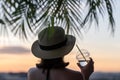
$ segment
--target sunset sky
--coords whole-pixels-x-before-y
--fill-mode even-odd
[[[111,35],[110,30],[108,27],[108,24],[104,23],[106,19],[102,20],[100,19],[101,22],[100,23],[99,28],[97,28],[93,26],[87,31],[88,30],[84,31],[82,29],[83,34],[83,38],[80,38],[77,42],[77,43],[81,49],[87,49],[90,53],[90,55],[93,59],[95,63],[95,71],[112,72],[120,72],[120,20],[119,15],[120,17],[120,10],[117,8],[120,8],[120,2],[119,0],[115,0],[115,10],[114,15],[116,23],[116,27],[114,35],[115,36]],[[30,67],[34,67],[37,62],[38,64],[39,60],[39,59],[33,56],[30,50],[32,44],[36,39],[36,38],[31,40],[27,42],[28,41],[23,41],[18,38],[16,38],[11,35],[10,34],[9,38],[0,36],[0,72],[16,72],[25,71],[27,72]],[[79,70],[79,69],[76,64],[76,58],[75,58],[77,51],[76,47],[74,47],[70,54],[65,57],[65,61],[71,62],[70,63],[70,65],[68,67],[72,69]]]

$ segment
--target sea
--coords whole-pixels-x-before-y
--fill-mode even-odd
[[[120,80],[120,72],[112,73],[114,72],[94,72],[90,77],[90,79],[88,80]],[[0,80],[27,80],[27,73],[26,72],[22,72],[16,73],[11,72],[7,73],[0,73]]]
[[[27,73],[26,72],[22,72],[16,73],[11,72],[7,73],[0,73],[0,80],[27,80]]]

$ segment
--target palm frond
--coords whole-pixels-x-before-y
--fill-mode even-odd
[[[86,23],[90,23],[90,24],[94,21],[97,25],[99,24],[99,20],[100,14],[103,18],[104,17],[103,13],[107,13],[111,27],[112,32],[114,32],[114,25],[115,25],[112,8],[113,1],[111,0],[2,0],[2,9],[3,7],[5,18],[4,16],[5,21],[12,25],[11,31],[16,34],[22,32],[26,38],[28,36],[28,32],[37,34],[42,28],[50,26],[59,26],[63,27],[66,31],[68,33],[71,31],[78,33],[76,34],[81,34],[81,28],[84,28]],[[87,6],[84,6],[85,5]]]
[[[94,21],[95,21],[98,26],[99,22],[99,17],[100,15],[104,17],[103,13],[104,14],[106,12],[107,12],[109,20],[109,24],[110,22],[112,32],[114,32],[115,24],[113,16],[112,5],[112,0],[87,0],[87,5],[89,9],[88,8],[88,12],[84,19],[83,23],[81,24],[84,25],[88,22],[91,23]]]
[[[1,18],[0,20],[0,24],[4,24],[3,25],[5,24],[3,20]]]
[[[111,25],[112,31],[113,33],[115,29],[114,28],[115,22],[113,16],[112,3],[111,5],[112,0],[105,0],[106,4],[107,11],[109,20],[109,24]]]

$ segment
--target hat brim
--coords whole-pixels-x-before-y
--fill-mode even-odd
[[[65,55],[67,55],[73,48],[75,43],[75,39],[76,40],[74,36],[70,35],[65,36],[67,37],[67,40],[66,45],[63,46],[59,48],[52,50],[42,50],[39,46],[38,40],[33,43],[32,47],[31,51],[32,50],[33,55],[39,58],[46,59],[52,59],[62,57]]]

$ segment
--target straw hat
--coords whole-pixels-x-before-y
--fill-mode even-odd
[[[74,36],[70,35],[65,35],[64,29],[60,27],[53,27],[55,28],[51,27],[49,27],[44,29],[39,33],[38,38],[39,39],[35,41],[32,46],[32,51],[33,55],[39,58],[46,59],[50,59],[62,57],[67,54],[72,50],[75,43],[75,39],[76,40]]]

